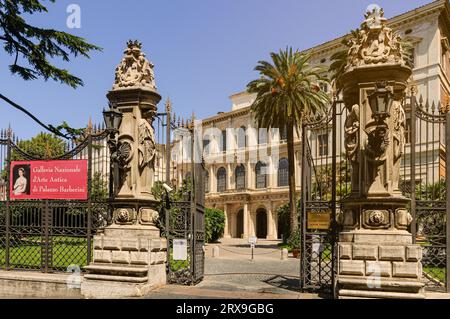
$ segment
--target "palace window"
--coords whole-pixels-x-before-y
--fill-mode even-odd
[[[222,167],[218,169],[217,174],[217,192],[222,192],[226,190],[227,185],[226,181],[227,177],[226,175],[227,175],[226,169],[223,167]]]
[[[223,130],[221,136],[221,150],[222,152],[226,152],[227,146],[227,134],[226,130]]]
[[[235,170],[236,188],[237,189],[244,189],[245,187],[245,169],[244,165],[240,164],[242,165],[237,166]]]
[[[281,187],[288,186],[289,172],[288,158],[283,158],[279,160],[278,175],[278,187]]]
[[[318,155],[321,156],[326,156],[328,155],[328,151],[329,145],[328,146],[329,134],[327,133],[323,133],[325,134],[319,134],[318,137]]]
[[[256,165],[255,167],[256,183],[256,188],[258,189],[262,188],[266,188],[266,164],[259,161]]]
[[[415,57],[415,48],[412,48],[411,51],[411,60],[412,68],[416,67],[415,66],[416,61],[414,60],[416,60]]]
[[[267,130],[265,129],[258,129],[258,144],[267,144]]]
[[[322,91],[326,93],[328,93],[328,85],[325,83],[320,83],[319,86]]]
[[[209,155],[210,153],[210,141],[209,136],[208,138],[203,140],[203,147],[204,153],[205,155]]]
[[[243,126],[238,129],[237,138],[237,144],[239,149],[245,148],[246,146],[246,128]]]

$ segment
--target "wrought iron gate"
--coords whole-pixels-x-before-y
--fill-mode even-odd
[[[327,290],[331,292],[333,286],[335,274],[335,244],[337,240],[337,225],[335,221],[336,212],[339,208],[339,200],[350,192],[350,167],[345,158],[343,143],[343,133],[336,128],[342,127],[346,117],[347,111],[343,103],[335,101],[326,116],[314,122],[305,123],[302,127],[302,147],[301,212],[301,240],[302,244],[301,251],[301,285],[303,290]]]
[[[449,281],[449,260],[447,255],[450,243],[449,216],[448,208],[450,197],[447,187],[450,183],[450,155],[447,151],[450,140],[450,114],[445,110],[439,109],[442,105],[438,103],[425,101],[421,96],[418,101],[414,95],[405,99],[404,108],[407,114],[406,141],[401,173],[403,194],[411,200],[410,211],[413,218],[411,229],[415,242],[423,247],[423,280],[427,289],[432,290],[438,290],[450,292]]]
[[[186,149],[182,149],[180,154],[182,158],[187,158],[187,163],[177,161],[180,170],[184,169],[186,174],[181,173],[183,180],[179,192],[180,199],[176,200],[167,200],[164,214],[165,222],[164,220],[165,228],[163,232],[168,241],[167,260],[167,278],[168,283],[173,283],[189,285],[195,285],[203,279],[204,273],[204,260],[205,226],[204,187],[205,171],[203,163],[196,163],[194,150],[199,147],[198,141],[194,140],[192,131],[184,130],[183,138],[187,138],[187,142],[183,143]],[[174,259],[174,243],[180,244],[185,247],[186,255],[178,259]],[[196,154],[201,154],[198,149]]]
[[[69,267],[77,267],[81,268],[89,263],[92,257],[92,241],[93,235],[107,225],[110,216],[108,183],[109,179],[109,161],[101,160],[109,157],[105,139],[107,135],[107,131],[89,132],[82,141],[77,143],[73,142],[65,145],[65,154],[52,158],[40,158],[36,155],[28,154],[19,147],[20,143],[13,135],[11,131],[0,131],[0,171],[2,175],[2,184],[0,188],[0,269],[11,270],[40,270],[44,272],[67,271]],[[88,159],[88,201],[67,200],[11,200],[9,187],[10,173],[10,164],[12,159],[29,161],[38,160],[57,160]]]
[[[450,144],[450,114],[447,109],[439,110],[440,103],[425,102],[421,96],[417,102],[416,96],[408,96],[403,100],[406,117],[405,147],[401,167],[401,185],[404,196],[411,199],[409,209],[413,219],[410,230],[413,235],[413,240],[423,248],[423,280],[427,289],[446,291],[450,291],[450,274],[449,270],[450,258],[447,253],[450,249],[450,231],[449,214],[450,192],[446,192],[450,181],[450,154],[447,150]],[[335,222],[335,217],[340,208],[340,200],[351,192],[351,177],[350,166],[345,157],[343,129],[348,112],[343,103],[335,101],[327,116],[317,121],[304,124],[302,132],[302,189],[301,204],[302,244],[301,269],[302,288],[317,290],[322,289],[329,290],[334,286],[335,266],[335,244],[337,240],[338,227]],[[311,220],[316,220],[319,215],[329,216],[331,221],[329,229],[312,229],[317,227],[311,224]]]

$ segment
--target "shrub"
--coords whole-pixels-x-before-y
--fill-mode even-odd
[[[211,242],[215,242],[224,235],[225,222],[225,216],[224,212],[218,209],[214,208],[205,208],[205,241],[209,243]]]
[[[283,235],[283,240],[285,244],[290,234],[290,214],[289,203],[288,203],[281,206],[277,209],[278,219],[278,231],[280,235]]]
[[[278,220],[278,233],[283,236],[283,242],[287,244],[287,241],[290,236],[290,207],[289,203],[286,203],[278,208],[277,210]],[[297,208],[299,220],[300,225],[301,223],[301,203],[300,199],[298,199],[297,204]]]
[[[293,248],[300,249],[301,241],[301,237],[300,239],[301,234],[300,232],[300,228],[297,228],[289,237],[287,243]]]

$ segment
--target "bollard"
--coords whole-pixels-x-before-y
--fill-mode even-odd
[[[285,248],[284,247],[281,251],[281,260],[287,260],[288,258],[288,250]]]
[[[219,246],[214,246],[212,252],[212,257],[215,258],[219,257]]]

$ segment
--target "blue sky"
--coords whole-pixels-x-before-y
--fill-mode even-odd
[[[31,17],[31,21],[39,26],[54,28],[72,33],[102,47],[104,52],[93,53],[91,59],[77,58],[66,64],[57,60],[54,64],[67,69],[84,80],[86,86],[74,89],[50,80],[25,81],[9,73],[7,66],[14,59],[0,51],[0,92],[28,109],[45,123],[56,125],[65,120],[73,127],[85,127],[90,116],[96,124],[102,121],[101,110],[107,105],[106,92],[112,88],[115,68],[121,59],[127,39],[137,39],[143,43],[143,50],[155,65],[155,73],[158,89],[164,101],[169,95],[176,113],[189,117],[193,110],[199,118],[203,118],[231,108],[229,96],[245,89],[246,84],[257,76],[253,69],[259,59],[269,59],[269,53],[288,46],[300,49],[305,49],[340,36],[359,26],[363,18],[363,13],[369,4],[376,3],[383,7],[388,18],[430,2],[426,0],[316,0],[312,1],[288,0],[269,1],[265,0],[121,0],[57,0],[55,4],[44,0],[50,12]],[[11,126],[21,138],[29,138],[41,131],[40,127],[23,114],[0,100],[0,128]],[[66,9],[71,2],[81,7],[81,29],[69,29],[66,25],[67,14]]]

